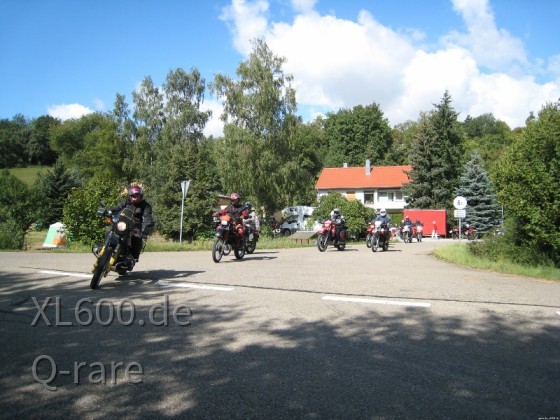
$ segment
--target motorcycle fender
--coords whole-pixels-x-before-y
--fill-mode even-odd
[[[215,237],[219,238],[223,238],[224,236],[224,230],[221,228],[219,228],[216,230]]]
[[[108,238],[107,239],[107,244],[109,244],[115,246],[119,243],[119,236],[111,232]]]

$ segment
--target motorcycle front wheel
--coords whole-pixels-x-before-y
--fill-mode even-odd
[[[241,260],[245,255],[245,247],[242,245],[238,247],[234,247],[234,254],[236,259]]]
[[[221,259],[224,254],[225,249],[227,245],[223,243],[225,241],[221,238],[216,238],[213,244],[212,251],[212,256],[213,260],[215,263],[219,263]]]
[[[109,264],[112,252],[111,252],[106,248],[104,248],[101,253],[97,261],[97,264],[94,269],[92,278],[90,284],[90,289],[95,289],[98,287],[102,277],[104,276],[107,269],[108,264]]]
[[[370,234],[369,233],[366,237],[366,246],[369,248],[371,248],[371,241],[372,243],[371,239],[372,235]]]
[[[371,245],[372,252],[376,252],[378,248],[379,244],[379,239],[378,237],[374,237],[372,240],[372,247]]]
[[[319,235],[318,239],[317,240],[317,246],[320,252],[324,252],[327,248],[328,244],[328,238],[324,235]]]

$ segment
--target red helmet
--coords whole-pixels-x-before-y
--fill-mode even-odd
[[[129,198],[132,204],[139,204],[143,199],[143,191],[141,187],[139,186],[134,186],[130,188],[128,192]]]
[[[240,197],[238,193],[232,193],[230,196],[230,203],[233,204],[238,204],[240,199]]]

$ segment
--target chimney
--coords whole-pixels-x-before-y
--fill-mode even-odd
[[[348,168],[348,163],[343,163],[343,168]]]
[[[368,159],[366,160],[365,169],[365,173],[368,177],[371,173],[371,163],[370,159]]]

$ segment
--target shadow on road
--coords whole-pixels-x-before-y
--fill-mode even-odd
[[[49,326],[42,319],[33,327],[30,322],[38,313],[31,296],[43,303],[48,296],[60,296],[61,307],[49,303],[44,314],[54,322],[57,309],[62,320],[72,321],[77,301],[84,298],[105,299],[99,314],[102,320],[109,315],[109,303],[125,299],[134,303],[134,309],[123,304],[121,317],[148,320],[150,308],[148,298],[164,299],[162,290],[150,287],[108,287],[99,291],[87,290],[85,279],[69,279],[55,288],[42,286],[41,280],[3,272],[0,279],[0,340],[3,350],[0,355],[0,407],[7,418],[61,417],[80,418],[308,418],[499,418],[520,419],[556,416],[560,413],[560,364],[558,358],[560,343],[560,326],[537,316],[529,321],[513,312],[505,315],[482,314],[477,323],[457,316],[441,316],[427,309],[410,308],[379,312],[371,307],[351,316],[340,312],[333,303],[330,307],[337,316],[328,321],[298,316],[277,318],[274,312],[264,319],[255,306],[267,307],[267,302],[215,306],[206,295],[194,298],[187,292],[172,295],[170,305],[187,302],[193,311],[189,326],[181,326],[171,322],[165,326],[135,322],[128,326],[118,322],[105,326],[95,321],[91,325]],[[91,363],[100,362],[106,366],[117,361],[139,363],[143,368],[142,383],[128,384],[121,370],[115,383],[93,383]],[[47,355],[56,361],[58,371],[72,370],[76,363],[85,363],[76,376],[59,374],[48,383],[58,389],[51,392],[32,379],[32,365],[39,355]],[[39,377],[48,379],[50,366],[44,362],[36,369]],[[162,272],[161,276],[189,277],[197,272]]]

